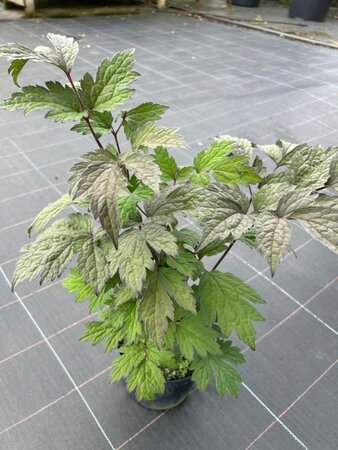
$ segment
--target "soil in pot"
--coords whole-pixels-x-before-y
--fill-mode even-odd
[[[195,384],[192,380],[190,375],[186,377],[181,379],[167,380],[165,384],[165,390],[163,394],[157,394],[154,400],[137,400],[136,396],[134,391],[130,393],[131,397],[139,404],[145,408],[153,410],[166,410],[174,408],[180,404],[186,399],[193,389]]]
[[[258,7],[260,3],[260,0],[232,0],[232,5],[240,6],[253,7]]]
[[[289,15],[292,19],[297,17],[305,19],[303,20],[316,21],[324,21],[329,10],[331,4],[331,0],[291,0],[289,8]]]

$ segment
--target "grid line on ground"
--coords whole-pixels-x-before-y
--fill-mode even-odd
[[[305,311],[312,316],[312,317],[323,325],[336,335],[338,335],[338,331],[337,331],[323,320],[307,308],[283,288],[269,278],[244,259],[236,254],[235,252],[231,253],[238,259],[257,273],[263,278],[285,295],[296,304]]]
[[[276,416],[274,421],[270,423],[270,425],[263,430],[246,448],[245,450],[248,450],[265,435],[267,431],[273,427],[277,422],[280,423],[280,418],[282,418],[287,412],[291,410],[293,406],[311,390],[329,371],[337,364],[338,360],[337,360],[331,364],[318,378],[307,387],[305,391],[304,391],[281,413],[277,416]]]
[[[17,298],[30,319],[33,323],[47,345],[53,354],[65,373],[67,377],[71,383],[85,405],[88,411],[94,420],[108,444],[114,450],[115,449],[112,443],[105,432],[93,411],[85,398],[73,378],[64,364],[56,351],[49,341],[45,334],[42,330],[29,310],[18,294],[15,291],[14,293]],[[0,271],[4,277],[8,285],[8,286],[12,286],[4,271],[0,265]]]

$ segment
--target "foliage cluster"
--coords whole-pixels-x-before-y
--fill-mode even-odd
[[[53,64],[64,73],[67,82],[49,81],[43,86],[25,86],[2,103],[2,109],[47,110],[46,117],[57,121],[75,121],[73,132],[92,135],[95,141],[92,151],[84,154],[70,170],[69,192],[44,208],[31,225],[29,232],[37,235],[36,239],[24,247],[13,277],[13,288],[22,281],[37,278],[42,282],[55,280],[71,267],[63,283],[70,293],[75,293],[77,302],[87,301],[91,312],[97,312],[97,319],[86,324],[87,330],[82,339],[97,344],[102,342],[106,352],[118,349],[120,354],[114,361],[110,378],[113,382],[125,377],[129,391],[135,390],[138,398],[150,399],[164,390],[165,379],[190,373],[198,388],[203,391],[214,377],[218,393],[237,395],[241,378],[236,366],[244,362],[243,354],[229,339],[233,334],[248,347],[255,349],[255,322],[265,320],[256,306],[264,301],[254,289],[233,274],[218,271],[219,264],[238,240],[255,249],[268,260],[273,275],[284,254],[290,249],[291,221],[297,221],[313,236],[336,252],[338,248],[338,201],[334,193],[338,188],[338,148],[290,144],[282,141],[266,146],[258,146],[246,140],[222,136],[196,155],[191,165],[181,167],[169,153],[168,148],[187,147],[176,129],[157,125],[167,106],[149,102],[127,109],[121,109],[134,93],[130,85],[139,75],[134,69],[134,51],[126,50],[102,61],[94,77],[87,72],[80,81],[73,80],[71,73],[79,45],[71,38],[49,33],[48,38],[53,46],[30,49],[15,43],[0,46],[0,55],[11,59],[9,70],[16,84],[21,71],[29,61]],[[211,270],[206,270],[204,259],[220,254],[218,261]],[[267,156],[273,169],[268,172],[263,160]],[[113,143],[101,143],[110,136]],[[122,151],[121,134],[126,142]]]

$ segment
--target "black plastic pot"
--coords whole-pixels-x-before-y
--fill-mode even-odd
[[[130,394],[135,401],[142,406],[147,409],[156,410],[166,410],[174,408],[183,402],[188,396],[194,388],[194,383],[191,378],[191,376],[185,377],[187,378],[176,380],[170,380],[166,381],[165,386],[165,390],[163,394],[157,394],[154,400],[137,400],[136,396],[134,391]]]
[[[258,7],[260,3],[260,0],[232,0],[232,5],[240,6],[253,7]]]
[[[329,10],[331,4],[331,0],[291,0],[289,8],[289,15],[292,19],[296,17],[303,18],[304,20],[315,21],[324,21]]]

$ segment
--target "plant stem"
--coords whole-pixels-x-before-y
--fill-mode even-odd
[[[220,258],[217,262],[212,269],[213,270],[215,270],[223,260],[226,256],[233,246],[235,244],[236,240],[234,240],[227,248],[224,252]]]
[[[146,217],[148,217],[148,216],[144,210],[138,205],[136,205],[138,210]]]
[[[80,96],[78,92],[71,76],[69,72],[65,72],[66,75],[71,85],[72,89],[78,100],[81,108],[84,112],[85,108],[84,105]],[[97,137],[90,122],[90,120],[89,116],[83,116],[83,118],[87,124],[99,148],[103,148],[103,146]]]
[[[121,153],[121,151],[119,143],[117,136],[118,130],[119,132],[120,127],[115,131],[113,127],[112,126],[112,130],[111,131],[114,137],[114,138],[116,145],[117,150],[120,155]]]

